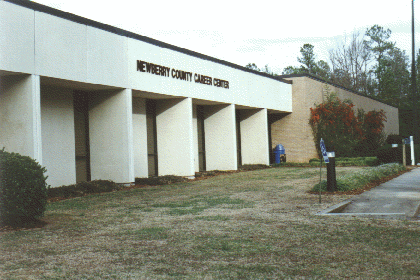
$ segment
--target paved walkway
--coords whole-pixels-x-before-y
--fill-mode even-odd
[[[413,170],[402,175],[361,194],[351,199],[351,203],[342,211],[343,214],[350,213],[346,215],[366,215],[379,216],[383,218],[418,219],[419,217],[420,197],[420,168],[414,168]]]

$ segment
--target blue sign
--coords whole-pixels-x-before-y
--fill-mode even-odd
[[[329,163],[329,159],[327,155],[326,147],[325,146],[324,141],[321,137],[320,144],[320,146],[321,150],[325,163]]]
[[[408,138],[403,139],[405,140],[405,144],[410,144],[410,139]]]

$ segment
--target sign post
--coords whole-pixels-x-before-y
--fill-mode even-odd
[[[335,152],[327,152],[327,154],[329,158],[329,164],[327,164],[327,191],[336,191],[337,189],[336,179],[335,160]]]
[[[321,190],[322,172],[322,164],[323,158],[326,163],[329,163],[329,159],[327,155],[325,144],[323,139],[321,137],[320,143],[320,147],[322,155],[322,158],[320,158],[320,174],[319,191],[319,202],[321,205]]]

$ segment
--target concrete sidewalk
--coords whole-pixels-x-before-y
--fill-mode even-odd
[[[364,215],[377,216],[383,218],[416,219],[420,218],[418,213],[420,205],[420,168],[414,168],[414,169],[377,187],[352,198],[350,204],[340,213],[346,215]]]

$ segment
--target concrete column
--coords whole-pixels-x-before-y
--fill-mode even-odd
[[[40,88],[40,77],[37,75],[14,75],[1,77],[0,78],[0,149],[5,147],[7,151],[14,152],[33,158],[42,165],[42,149],[41,126]]]
[[[269,165],[269,149],[268,145],[269,141],[268,136],[268,126],[267,109],[245,109],[239,111],[241,139],[241,144],[242,164],[260,164]]]
[[[127,183],[134,182],[134,164],[133,141],[133,121],[132,98],[132,91],[130,88],[110,93],[98,92],[93,95],[90,103],[89,116],[90,159],[91,165],[91,176],[92,180],[99,179],[105,179],[112,180],[118,183]]]
[[[75,141],[73,94],[72,90],[52,87],[42,87],[41,100],[42,139],[43,163],[47,170],[46,176],[48,176],[47,183],[53,187],[57,187],[63,185],[68,185],[76,183]]]
[[[213,170],[237,170],[237,154],[236,131],[236,126],[235,105],[214,105],[204,106],[204,118],[205,140],[206,164],[206,168],[208,171]]]
[[[148,177],[148,162],[147,139],[147,134],[146,111],[146,100],[142,98],[137,98],[133,98],[133,133],[134,155],[134,174],[136,178]]]
[[[160,176],[165,175],[190,176],[194,176],[195,172],[194,155],[193,120],[192,98],[186,98],[184,99],[173,99],[161,100],[157,102],[157,114],[156,118],[157,132],[158,164],[158,171]]]

